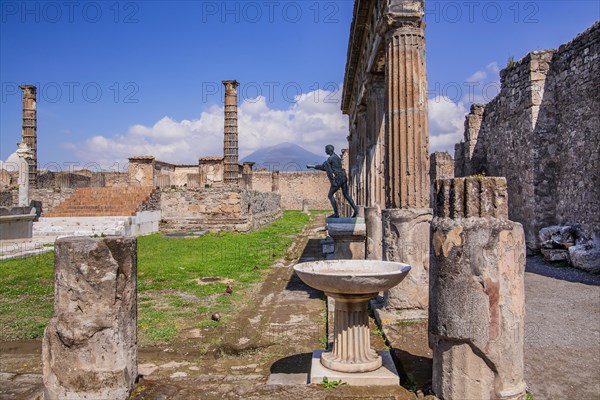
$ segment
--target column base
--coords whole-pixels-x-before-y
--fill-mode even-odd
[[[396,368],[393,362],[391,355],[388,351],[376,351],[382,363],[380,367],[373,371],[367,372],[341,372],[330,369],[324,366],[321,362],[321,357],[325,350],[315,350],[312,355],[311,369],[310,374],[309,383],[314,384],[320,384],[325,377],[330,381],[341,381],[351,386],[400,386],[400,381],[399,376]]]

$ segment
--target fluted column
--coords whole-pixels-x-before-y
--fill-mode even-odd
[[[378,369],[382,364],[382,358],[370,346],[370,333],[368,321],[368,301],[373,294],[352,296],[348,296],[326,293],[335,299],[334,330],[334,342],[332,351],[321,353],[321,363],[327,368],[342,372],[366,372]]]
[[[385,158],[386,196],[386,208],[429,208],[429,154],[427,108],[427,88],[425,54],[424,23],[422,19],[424,12],[423,0],[391,0],[386,11],[380,30],[385,38],[386,54],[385,82],[386,88],[386,154]]]
[[[384,173],[384,165],[385,109],[384,99],[385,91],[385,83],[383,75],[371,75],[367,81],[366,87],[368,99],[367,102],[367,124],[366,128],[367,132],[366,136],[367,140],[366,145],[366,178],[367,182],[366,189],[366,199],[365,206],[385,208]]]

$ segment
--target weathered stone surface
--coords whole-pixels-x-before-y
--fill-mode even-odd
[[[432,217],[432,209],[390,209],[382,210],[383,228],[383,260],[402,262],[410,265],[412,269],[407,278],[398,285],[385,293],[385,309],[394,311],[400,319],[418,319],[427,318],[429,281],[429,261],[430,225]]]
[[[437,180],[434,187],[435,191],[435,216],[451,218],[482,217],[492,217],[507,220],[508,215],[507,187],[505,178],[495,177],[469,177],[465,178],[461,178]]]
[[[166,188],[162,190],[160,203],[164,229],[171,230],[204,229],[240,231],[247,231],[261,226],[272,221],[281,216],[280,195],[276,193],[264,193],[231,187],[218,188]]]
[[[600,247],[591,243],[579,245],[569,247],[569,258],[572,265],[576,268],[584,270],[593,273],[600,273]]]
[[[541,229],[539,232],[540,247],[546,249],[566,249],[576,243],[576,228],[569,226],[550,226]]]
[[[545,260],[548,261],[552,262],[563,261],[568,260],[569,256],[569,251],[565,249],[554,249],[542,248],[541,253]]]
[[[382,260],[382,254],[383,250],[382,245],[382,225],[381,212],[379,207],[367,207],[365,210],[366,234],[366,260]]]
[[[127,399],[137,376],[137,310],[136,297],[137,275],[137,259],[136,238],[110,237],[99,239],[72,237],[57,240],[55,247],[55,295],[53,316],[45,330],[42,347],[45,400],[64,399]]]
[[[433,391],[440,399],[524,399],[526,386],[523,378],[524,304],[524,283],[525,249],[523,229],[519,223],[493,218],[463,218],[455,220],[447,218],[434,218],[432,225],[432,253],[430,277],[429,329],[430,345],[434,354],[433,379]]]
[[[600,229],[600,138],[598,134],[600,101],[598,90],[600,83],[600,22],[596,22],[593,26],[556,50],[533,51],[519,61],[512,63],[500,72],[501,84],[500,93],[483,108],[472,108],[465,124],[465,141],[456,145],[456,176],[484,173],[489,176],[505,176],[508,184],[508,194],[511,206],[510,219],[523,224],[528,248],[532,253],[539,250],[538,230],[547,226],[580,224],[588,236]]]

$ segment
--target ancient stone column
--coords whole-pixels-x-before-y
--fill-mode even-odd
[[[23,85],[19,87],[23,90],[22,105],[22,142],[28,146],[32,154],[30,158],[28,158],[29,168],[29,182],[32,187],[37,187],[37,125],[36,86],[32,85]]]
[[[33,157],[33,153],[26,143],[18,143],[18,148],[16,153],[18,157],[19,168],[18,183],[19,187],[18,194],[18,207],[25,207],[29,206],[29,187],[31,182],[29,170],[30,166],[30,161]]]
[[[432,224],[432,246],[430,279],[429,328],[429,344],[433,351],[433,391],[439,399],[525,399],[525,392],[523,351],[524,337],[524,289],[525,243],[522,225],[508,220],[506,180],[502,178],[470,178],[436,180],[436,216]]]
[[[386,56],[385,61],[386,110],[385,139],[385,164],[386,209],[382,211],[383,225],[383,260],[407,263],[412,267],[410,275],[399,285],[385,293],[385,308],[403,319],[427,318],[428,303],[429,233],[432,212],[430,206],[429,155],[427,108],[427,90],[424,27],[424,2],[420,0],[389,0],[383,12],[378,29],[385,41]]]
[[[237,88],[240,84],[234,80],[225,80],[221,82],[225,85],[224,117],[224,184],[239,185],[238,145],[238,126],[237,103]]]
[[[382,260],[382,227],[381,212],[378,207],[365,207],[366,237],[366,260]]]
[[[137,275],[136,238],[116,236],[98,239],[83,237],[73,237],[58,239],[55,245],[55,288],[53,316],[44,333],[42,348],[44,394],[46,400],[65,399],[127,399],[137,377],[137,310],[136,297]]]
[[[384,76],[371,74],[367,80],[366,88],[368,97],[367,106],[367,150],[366,163],[367,197],[366,206],[373,207],[385,208],[384,171],[384,153],[385,119],[385,104],[384,100],[385,94],[385,85]]]
[[[380,28],[385,38],[386,54],[385,78],[386,92],[386,129],[385,142],[386,148],[385,167],[386,189],[386,208],[429,208],[429,157],[426,72],[424,23],[422,19],[424,14],[424,5],[422,0],[390,0],[382,20]]]

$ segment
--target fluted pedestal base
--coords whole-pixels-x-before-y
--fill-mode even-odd
[[[381,358],[382,362],[382,366],[373,371],[367,372],[341,372],[330,369],[323,366],[321,357],[325,352],[322,350],[317,350],[313,352],[309,382],[311,384],[318,384],[322,383],[325,377],[330,381],[341,381],[351,386],[396,386],[400,385],[400,381],[398,373],[391,356],[388,351],[378,351],[377,353]]]
[[[364,372],[373,371],[381,367],[382,363],[381,356],[370,347],[370,333],[368,319],[368,301],[376,294],[356,295],[326,294],[335,299],[334,328],[334,341],[332,351],[321,353],[321,364],[329,369],[342,372]]]

